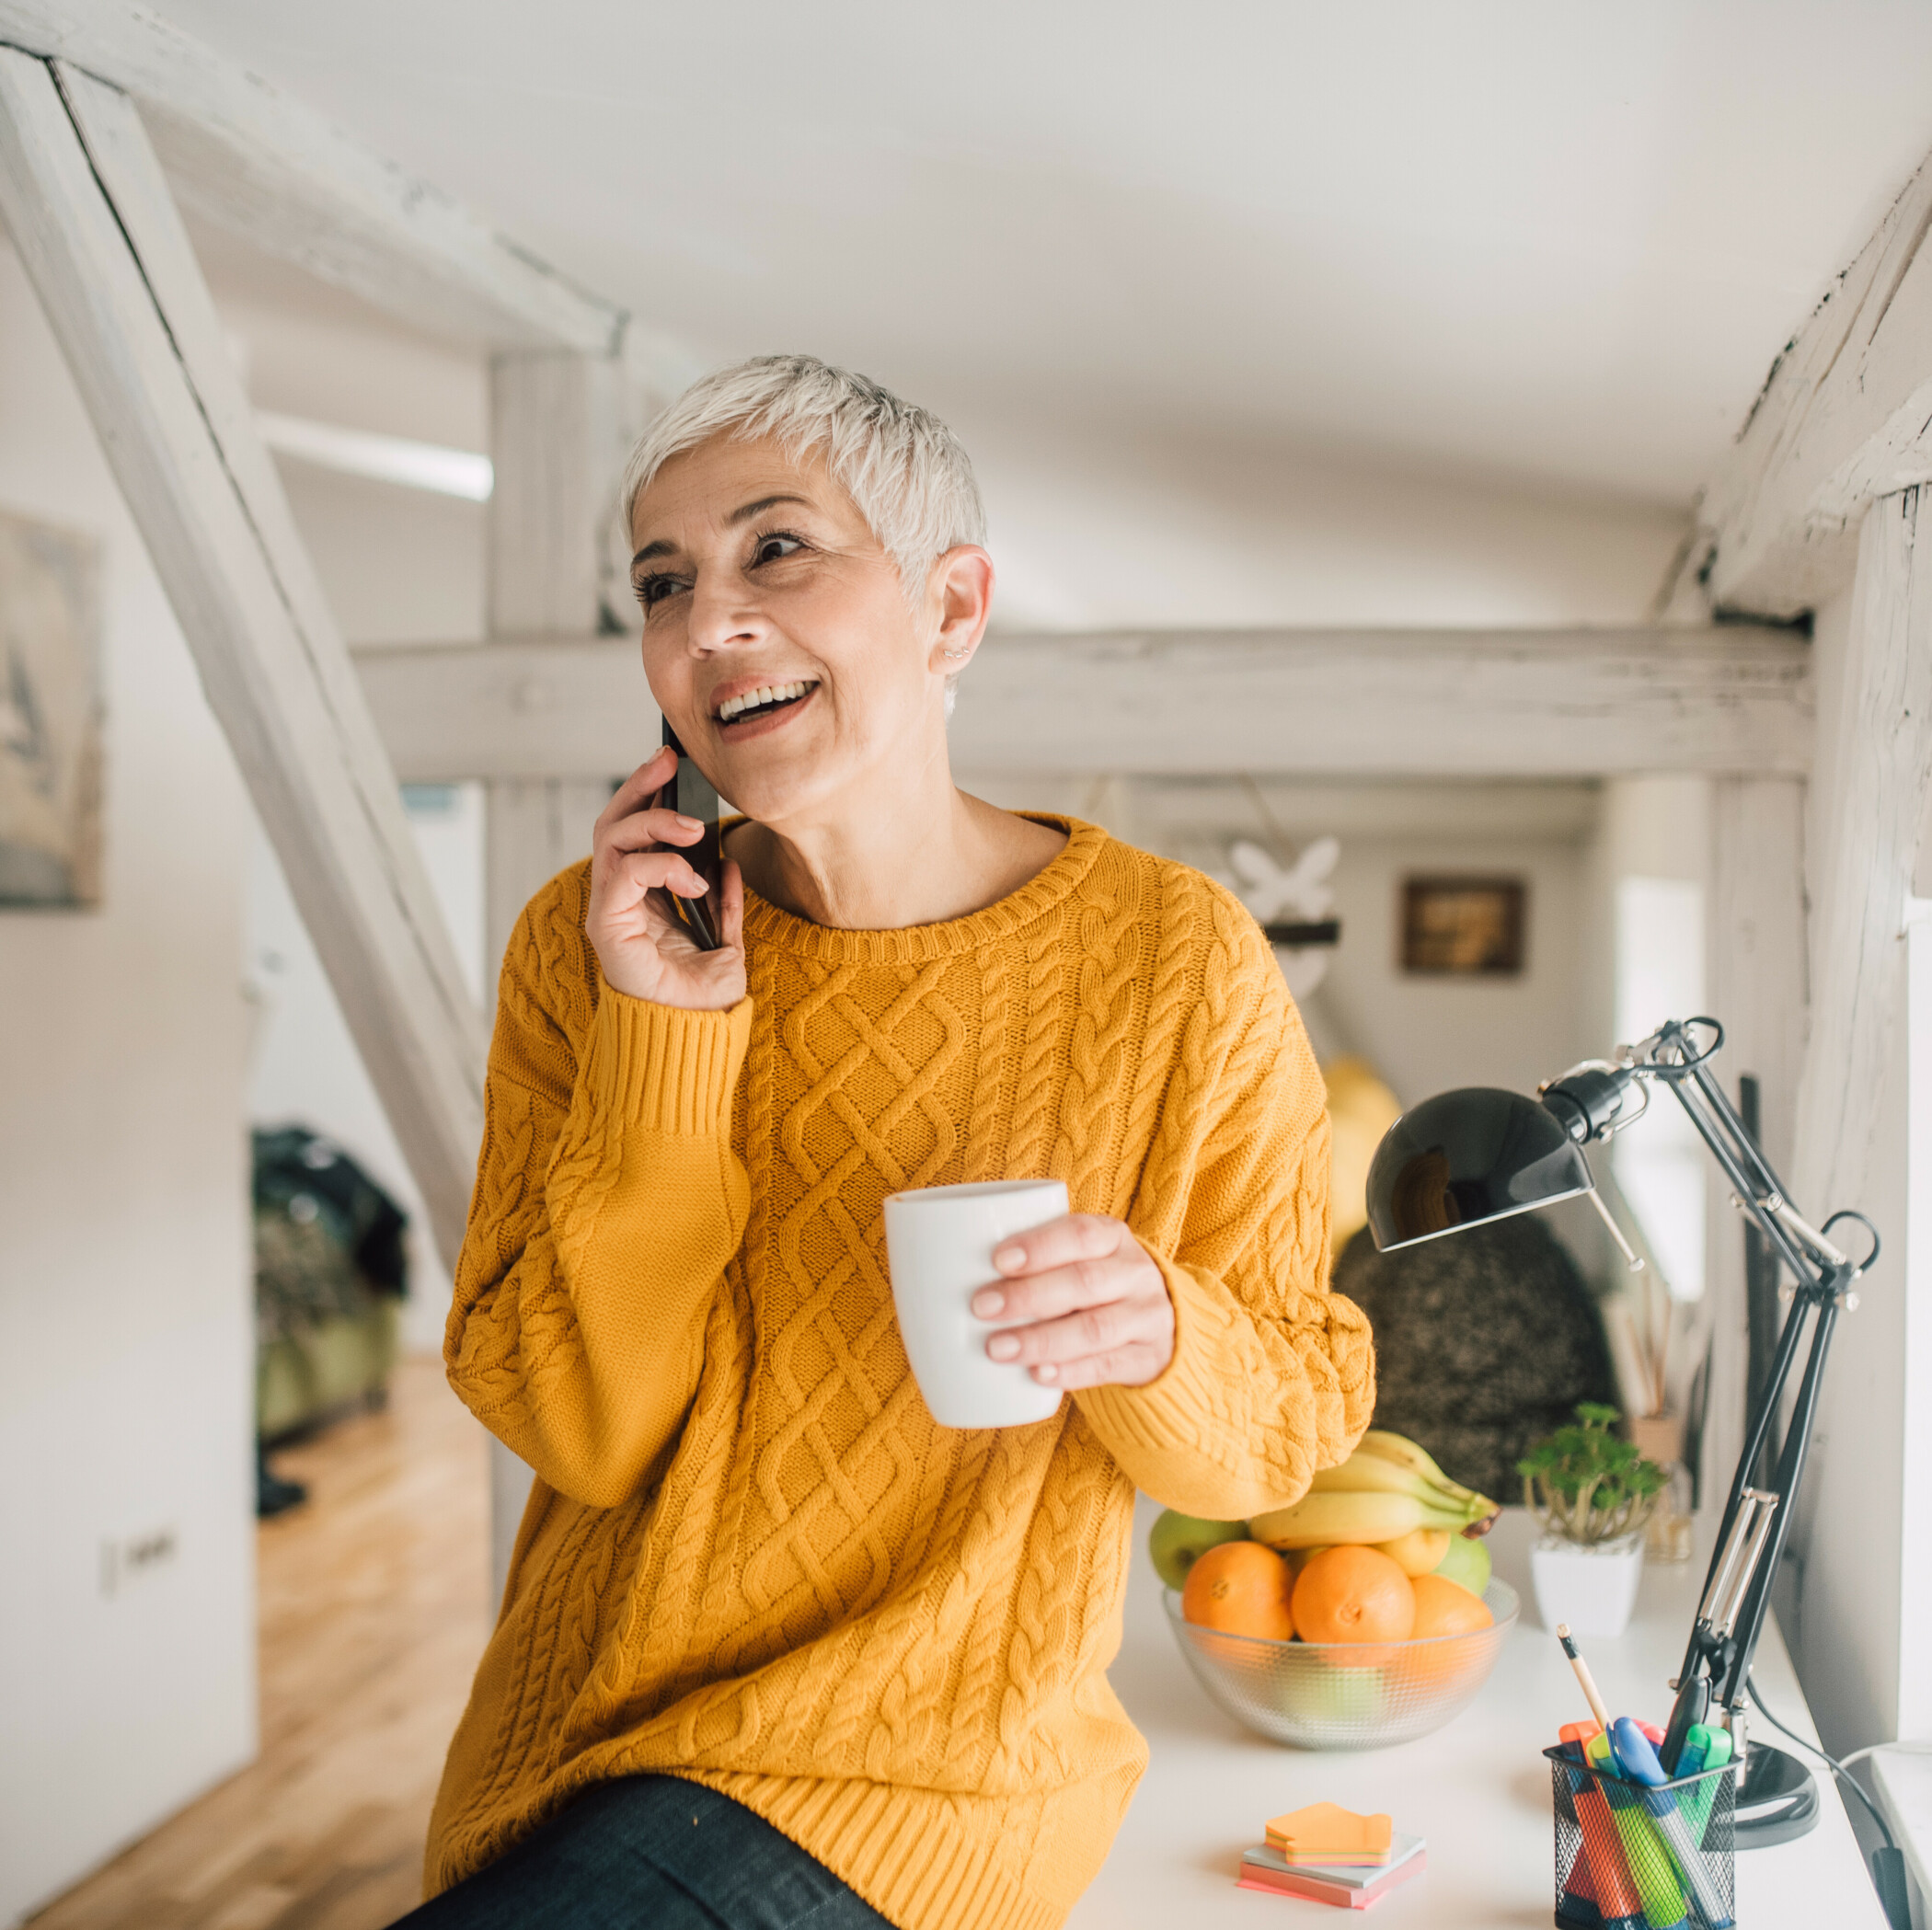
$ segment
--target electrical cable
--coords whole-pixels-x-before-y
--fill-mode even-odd
[[[1771,1727],[1829,1766],[1842,1786],[1850,1789],[1869,1813],[1882,1837],[1884,1846],[1872,1852],[1869,1859],[1871,1878],[1883,1912],[1893,1930],[1911,1930],[1912,1912],[1904,1858],[1880,1809],[1848,1772],[1847,1762],[1872,1754],[1872,1749],[1861,1750],[1844,1761],[1834,1758],[1818,1746],[1805,1741],[1777,1718],[1766,1706],[1752,1675],[1747,1672],[1745,1687],[1751,1700]]]
[[[1809,1742],[1789,1729],[1766,1706],[1753,1677],[1747,1677],[1746,1686],[1749,1695],[1765,1719],[1784,1736],[1825,1763],[1852,1792],[1868,1811],[1881,1835],[1887,1848],[1896,1850],[1897,1844],[1882,1813],[1849,1772],[1845,1763],[1832,1757],[1817,1745]]]

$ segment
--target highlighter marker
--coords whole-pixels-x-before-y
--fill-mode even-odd
[[[1621,1780],[1609,1738],[1600,1732],[1586,1742],[1589,1763],[1600,1772],[1596,1784],[1609,1805],[1633,1881],[1639,1892],[1647,1930],[1678,1930],[1688,1922],[1685,1901],[1672,1861],[1636,1791]]]
[[[1604,1930],[1604,1920],[1593,1895],[1591,1872],[1586,1849],[1580,1844],[1553,1917],[1558,1930]]]
[[[1561,1893],[1556,1911],[1556,1923],[1569,1930],[1603,1930],[1603,1917],[1598,1905],[1587,1837],[1581,1839],[1581,1835],[1568,1869],[1561,1873]],[[1565,1781],[1573,1803],[1581,1775],[1581,1771],[1566,1771]]]
[[[1642,1902],[1631,1877],[1610,1808],[1594,1778],[1581,1767],[1569,1771],[1572,1800],[1583,1840],[1584,1855],[1577,1860],[1586,1864],[1596,1911],[1604,1930],[1647,1930]],[[1576,1730],[1597,1734],[1596,1724],[1566,1726],[1560,1736],[1566,1755],[1581,1764],[1585,1737]]]
[[[1608,1930],[1646,1930],[1643,1909],[1609,1805],[1593,1776],[1582,1771],[1571,1774],[1572,1801],[1584,1839],[1599,1909]],[[1601,1733],[1593,1721],[1563,1726],[1558,1736],[1566,1754],[1581,1763],[1589,1739]]]
[[[1686,1757],[1695,1751],[1700,1754],[1700,1769],[1706,1772],[1721,1770],[1732,1758],[1732,1738],[1722,1727],[1696,1725],[1687,1733],[1685,1748]],[[1723,1780],[1719,1775],[1707,1775],[1682,1797],[1680,1804],[1692,1835],[1701,1847],[1711,1812]]]
[[[1708,1870],[1674,1795],[1664,1786],[1669,1781],[1652,1746],[1629,1718],[1619,1718],[1615,1729],[1615,1752],[1627,1775],[1642,1786],[1639,1796],[1691,1892],[1703,1922],[1712,1930],[1726,1930],[1734,1922]]]

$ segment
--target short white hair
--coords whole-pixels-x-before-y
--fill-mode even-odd
[[[667,461],[724,433],[743,441],[773,437],[792,459],[822,453],[833,477],[844,488],[895,564],[909,601],[921,595],[932,562],[956,546],[985,543],[984,510],[969,457],[958,438],[939,418],[868,379],[806,354],[761,356],[703,377],[672,403],[639,439],[626,467],[621,498],[626,532],[630,532],[637,498]]]

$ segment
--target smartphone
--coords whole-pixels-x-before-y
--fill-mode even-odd
[[[652,799],[652,808],[669,809],[702,821],[705,833],[695,845],[677,847],[707,886],[704,897],[692,899],[661,889],[653,893],[661,906],[685,928],[701,949],[716,949],[721,946],[720,921],[722,859],[719,821],[719,802],[716,789],[682,747],[667,718],[662,728],[662,743],[675,752],[679,760],[673,777]]]

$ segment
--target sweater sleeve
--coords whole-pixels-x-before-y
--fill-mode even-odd
[[[1298,1500],[1317,1469],[1345,1460],[1369,1423],[1374,1405],[1374,1355],[1367,1318],[1353,1303],[1328,1291],[1329,1128],[1322,1077],[1271,954],[1244,911],[1234,909],[1253,939],[1223,916],[1221,959],[1211,961],[1202,1000],[1187,1022],[1153,1149],[1128,1222],[1162,1269],[1177,1316],[1174,1358],[1152,1384],[1087,1389],[1074,1396],[1109,1449],[1141,1490],[1181,1513],[1235,1521]],[[1225,968],[1231,994],[1216,999],[1216,972]]]
[[[730,1143],[730,1100],[749,1040],[751,1001],[723,1012],[676,1011],[603,989],[586,1029],[567,1025],[569,993],[544,963],[542,895],[525,913],[506,956],[486,1087],[486,1131],[443,1348],[449,1380],[466,1404],[553,1489],[593,1506],[615,1506],[630,1495],[676,1435],[696,1391],[707,1320],[749,1216],[748,1179]]]

